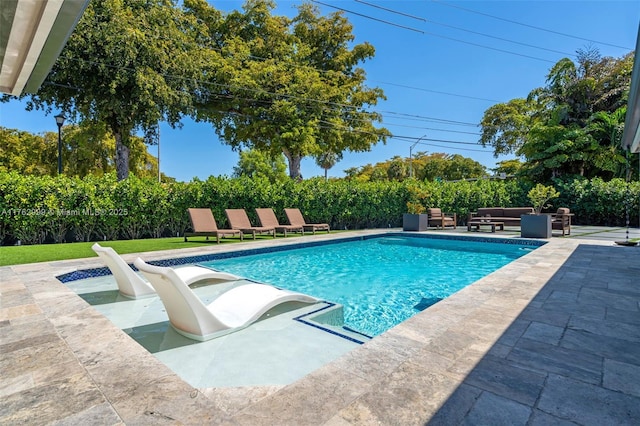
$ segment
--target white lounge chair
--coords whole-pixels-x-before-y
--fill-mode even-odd
[[[233,332],[248,326],[257,320],[275,306],[288,302],[317,303],[318,299],[302,294],[278,289],[272,286],[263,284],[248,284],[234,287],[224,292],[208,305],[204,304],[198,297],[180,278],[174,269],[150,265],[139,258],[133,263],[146,277],[154,288],[164,304],[171,325],[177,332],[189,338],[200,341],[204,341]]]
[[[117,253],[112,247],[103,247],[96,243],[91,247],[110,270],[115,277],[120,293],[127,298],[134,299],[152,296],[156,294],[154,288],[132,269]],[[213,280],[234,281],[241,278],[232,274],[217,271],[207,268],[199,266],[187,266],[175,268],[176,273],[187,286],[207,280]]]

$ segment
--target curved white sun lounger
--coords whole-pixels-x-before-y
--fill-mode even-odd
[[[125,297],[134,299],[152,296],[156,294],[154,288],[139,275],[119,256],[115,250],[110,247],[103,247],[96,243],[91,247],[111,271],[115,278],[120,292]],[[232,274],[217,271],[207,268],[199,266],[185,266],[174,269],[183,282],[190,285],[207,280],[215,280],[234,281],[241,278]]]
[[[170,323],[177,332],[189,338],[200,341],[204,341],[230,333],[246,327],[254,322],[272,308],[286,302],[317,303],[319,299],[299,293],[281,290],[269,285],[261,284],[248,284],[234,287],[222,293],[210,305],[205,305],[191,289],[184,283],[173,269],[150,265],[139,258],[133,263],[146,277],[154,288],[164,304]]]

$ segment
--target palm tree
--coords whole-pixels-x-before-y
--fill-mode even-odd
[[[316,164],[323,169],[324,169],[324,173],[325,181],[328,180],[328,170],[334,166],[338,162],[342,159],[342,153],[324,152],[326,153],[321,154],[316,157]]]
[[[627,161],[625,154],[620,145],[620,142],[624,127],[624,122],[626,114],[626,107],[622,107],[611,113],[600,111],[594,114],[590,117],[590,121],[587,127],[587,131],[597,142],[599,146],[601,155],[593,162],[599,167],[613,173],[613,177],[622,177],[629,179],[628,173],[626,166]]]

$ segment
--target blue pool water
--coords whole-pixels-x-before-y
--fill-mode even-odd
[[[404,237],[396,236],[332,244],[210,261],[202,264],[252,279],[338,303],[344,306],[345,326],[371,336],[380,334],[424,309],[516,259],[531,250],[532,246],[476,241]]]

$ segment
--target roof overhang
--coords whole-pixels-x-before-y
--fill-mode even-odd
[[[0,0],[0,92],[18,96],[24,93],[35,93],[50,71],[90,0]]]
[[[634,61],[631,78],[631,83],[624,129],[621,143],[624,150],[628,150],[632,153],[636,153],[640,152],[640,67],[640,27],[639,25]]]

